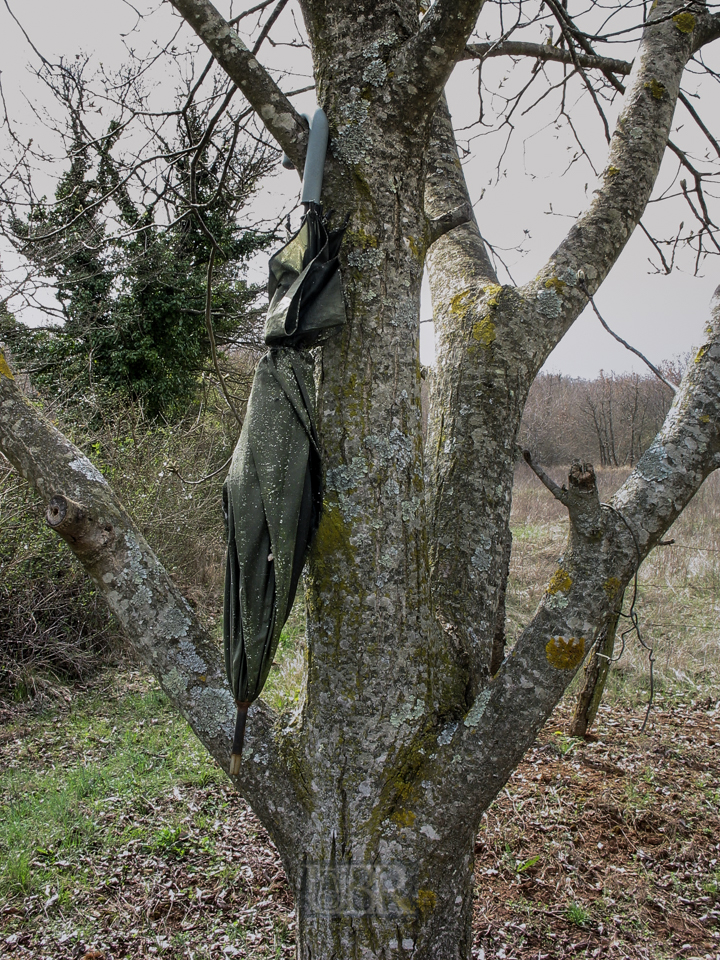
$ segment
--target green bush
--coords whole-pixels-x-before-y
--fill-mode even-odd
[[[44,411],[101,469],[139,528],[207,627],[219,636],[224,570],[224,533],[220,492],[227,470],[221,469],[232,453],[240,428],[220,394],[210,383],[202,383],[199,400],[182,419],[171,423],[145,417],[141,406],[112,404],[89,393],[68,405],[48,404]],[[44,523],[44,504],[9,465],[0,459],[0,662],[0,694],[17,698],[34,694],[49,681],[74,682],[82,679],[123,648],[119,630],[103,599],[67,546]],[[235,388],[250,385],[254,357],[250,355],[234,362]],[[205,483],[191,483],[215,472]]]

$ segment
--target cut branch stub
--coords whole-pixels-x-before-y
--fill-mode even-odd
[[[591,463],[585,463],[579,460],[574,460],[570,467],[569,478],[570,487],[583,491],[591,493],[596,490],[596,478],[594,468]]]
[[[114,524],[93,518],[86,507],[59,493],[51,499],[46,510],[46,521],[50,527],[71,545],[79,558],[86,562],[94,562],[103,550],[107,548],[114,540]]]
[[[565,501],[569,513],[571,526],[571,538],[576,535],[584,539],[597,540],[602,536],[604,526],[595,473],[593,465],[576,459],[571,465],[568,478],[568,488]]]
[[[432,219],[428,218],[428,246],[432,245],[443,236],[460,225],[473,222],[474,215],[472,205],[469,203],[462,203],[447,213]]]

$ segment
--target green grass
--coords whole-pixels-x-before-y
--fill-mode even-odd
[[[53,887],[61,901],[78,885],[93,879],[83,865],[83,858],[102,859],[104,851],[141,837],[142,831],[134,819],[153,807],[154,798],[173,793],[178,786],[203,786],[223,776],[184,722],[173,713],[165,696],[156,687],[110,700],[97,693],[88,699],[76,701],[69,713],[61,717],[48,715],[33,725],[33,737],[17,741],[25,744],[0,774],[0,897],[25,896]],[[169,822],[158,834],[146,840],[149,845],[178,852],[182,849],[181,825]],[[117,816],[119,809],[127,811],[128,817]]]
[[[282,632],[274,660],[274,664],[262,693],[262,698],[276,710],[292,708],[298,701],[302,687],[306,661],[305,620],[304,598],[300,592]]]
[[[577,926],[583,926],[591,920],[590,915],[583,907],[576,903],[572,903],[566,908],[565,915],[569,922]]]

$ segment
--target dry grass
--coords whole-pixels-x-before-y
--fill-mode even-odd
[[[656,549],[641,567],[636,605],[644,640],[653,646],[655,661],[654,670],[656,690],[681,688],[698,695],[716,690],[719,675],[720,643],[720,475],[712,474],[665,538],[674,540],[673,545]],[[567,533],[567,517],[564,509],[523,463],[517,472],[511,520],[513,539],[508,597],[508,638],[513,642],[533,613],[564,549]],[[648,654],[629,634],[623,651],[620,643],[615,655],[622,655],[611,671],[607,695],[646,696],[649,686]],[[598,482],[602,499],[608,499],[630,472],[626,468],[598,469]],[[566,470],[557,467],[549,471],[559,483],[565,479]],[[627,610],[630,600],[629,591],[624,603]]]

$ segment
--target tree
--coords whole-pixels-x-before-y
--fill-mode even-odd
[[[203,103],[197,104],[200,82],[177,94],[183,108],[167,114],[176,129],[175,138],[154,132],[139,157],[120,150],[131,116],[150,111],[136,72],[100,78],[104,110],[115,114],[100,134],[90,128],[96,94],[85,58],[70,63],[44,64],[40,74],[63,113],[60,121],[68,167],[59,179],[53,202],[38,197],[25,167],[7,176],[1,189],[6,203],[3,232],[39,275],[52,280],[64,325],[34,328],[5,322],[3,334],[18,362],[32,371],[33,383],[51,396],[63,391],[81,397],[89,388],[141,402],[149,417],[181,415],[196,394],[198,379],[213,353],[209,335],[220,345],[232,343],[259,345],[257,289],[242,278],[248,259],[275,239],[273,233],[248,226],[245,207],[275,158],[273,149],[238,138],[238,117],[227,114],[230,98],[222,87],[203,92]],[[134,179],[153,155],[163,163],[156,175],[161,185],[140,204]],[[206,312],[207,278],[212,253],[211,330]]]
[[[299,957],[467,958],[470,954],[474,840],[481,815],[502,787],[595,642],[602,636],[631,577],[720,460],[720,296],[715,302],[703,345],[683,378],[668,419],[608,508],[600,504],[591,465],[574,464],[565,490],[533,466],[570,513],[569,543],[541,604],[509,656],[504,658],[503,606],[510,548],[509,515],[518,426],[530,384],[551,350],[604,280],[645,210],[664,154],[683,73],[691,57],[720,35],[720,18],[699,2],[683,6],[657,0],[643,29],[631,72],[596,54],[565,8],[551,3],[563,27],[563,43],[552,55],[570,61],[597,101],[587,70],[598,69],[614,87],[630,74],[602,182],[590,205],[534,279],[521,287],[500,284],[470,206],[442,90],[477,21],[481,0],[438,0],[421,19],[414,0],[389,3],[306,0],[301,4],[312,52],[318,95],[330,118],[332,150],[325,169],[325,205],[352,215],[342,256],[348,323],[342,334],[324,346],[317,364],[318,413],[326,474],[325,512],[305,576],[309,662],[300,709],[278,716],[260,701],[250,712],[242,770],[236,781],[276,843],[297,898]],[[23,399],[5,365],[0,380],[0,444],[8,457],[48,500],[48,521],[73,547],[166,691],[226,771],[235,710],[216,651],[97,470]],[[278,86],[208,0],[171,0],[243,93],[297,167],[302,165],[308,129]],[[438,339],[427,445],[423,451],[417,338],[422,268],[429,269]],[[712,244],[711,223],[700,241]]]

